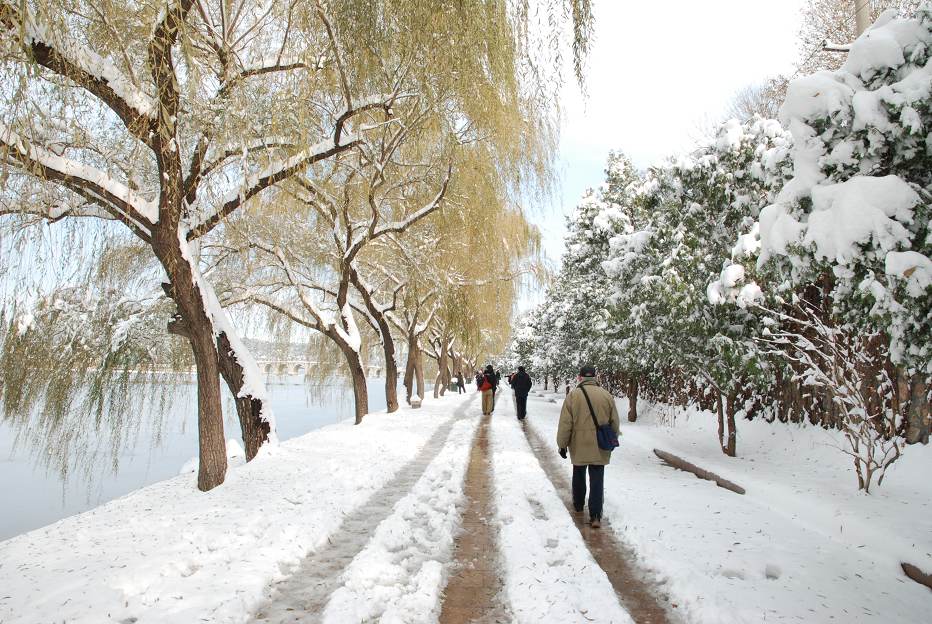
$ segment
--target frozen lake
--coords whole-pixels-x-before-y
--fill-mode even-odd
[[[149,484],[178,475],[182,466],[197,453],[196,387],[192,382],[178,385],[172,407],[165,416],[160,444],[154,445],[152,431],[141,433],[135,447],[124,449],[120,456],[118,473],[114,474],[111,463],[105,460],[96,465],[90,477],[76,473],[63,482],[57,473],[47,472],[37,461],[32,448],[15,445],[14,433],[10,425],[0,421],[0,500],[4,501],[4,513],[0,514],[0,541],[87,510]],[[277,432],[282,441],[353,416],[352,389],[338,382],[312,393],[304,383],[302,376],[286,377],[271,376],[267,381],[271,405],[277,421]],[[382,378],[368,381],[370,413],[386,409]],[[239,425],[231,405],[224,404],[226,438],[240,438]]]

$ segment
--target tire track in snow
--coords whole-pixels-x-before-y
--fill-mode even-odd
[[[310,554],[283,580],[273,585],[267,599],[256,611],[252,623],[318,622],[332,593],[341,586],[343,573],[357,555],[364,549],[378,525],[391,514],[395,506],[414,486],[422,476],[431,462],[447,442],[455,421],[462,418],[476,398],[472,398],[456,409],[451,417],[439,427],[411,462],[405,465],[392,480],[370,498],[368,502],[348,516],[328,540],[328,544]]]
[[[528,423],[524,422],[522,426],[529,445],[547,476],[559,492],[567,511],[572,517],[585,543],[593,557],[606,574],[621,602],[637,624],[671,624],[676,621],[665,606],[669,602],[658,585],[649,581],[649,575],[638,566],[636,552],[627,545],[617,539],[609,525],[610,519],[603,519],[603,528],[593,529],[587,524],[588,513],[576,513],[572,507],[569,465],[558,462],[554,450],[555,442],[546,443]]]

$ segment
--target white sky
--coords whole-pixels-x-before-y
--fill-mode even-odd
[[[556,263],[563,248],[564,218],[571,211],[586,188],[600,185],[608,150],[624,151],[640,169],[659,162],[666,156],[689,149],[700,135],[700,129],[722,119],[735,93],[747,85],[757,84],[773,74],[789,72],[797,55],[797,40],[803,0],[595,0],[596,32],[587,72],[588,97],[584,102],[574,81],[566,85],[563,101],[565,120],[563,125],[560,156],[563,185],[553,207],[538,211],[546,253]]]

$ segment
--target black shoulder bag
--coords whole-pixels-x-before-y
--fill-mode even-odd
[[[580,384],[579,388],[583,393],[591,414],[592,419],[596,429],[597,443],[599,448],[603,450],[612,451],[619,446],[619,442],[610,422],[604,425],[599,425],[595,415],[591,401],[584,387]]]

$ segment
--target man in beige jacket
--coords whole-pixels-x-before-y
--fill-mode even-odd
[[[599,449],[592,413],[599,425],[610,423],[617,436],[620,432],[620,423],[614,396],[600,387],[595,377],[595,368],[589,364],[580,368],[577,387],[568,394],[562,406],[557,435],[557,443],[561,457],[566,458],[567,447],[573,464],[572,491],[574,510],[582,513],[586,495],[586,473],[588,469],[590,490],[588,504],[592,528],[599,528],[601,520],[604,490],[604,468],[610,461],[611,451]],[[592,405],[592,412],[586,399],[586,394]]]

